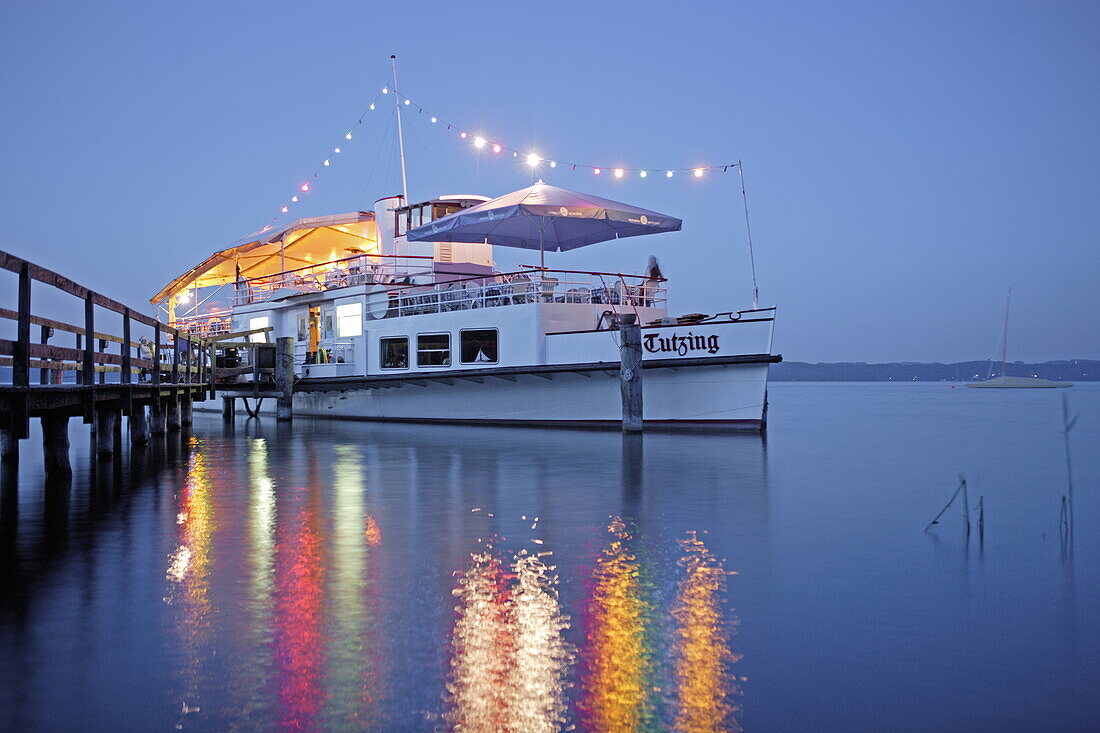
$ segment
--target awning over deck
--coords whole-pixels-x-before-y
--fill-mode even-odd
[[[328,216],[299,219],[287,225],[259,231],[237,240],[229,247],[215,253],[193,268],[173,280],[149,300],[153,305],[165,302],[186,289],[223,285],[241,278],[247,279],[272,275],[287,269],[293,269],[364,253],[378,253],[378,236],[373,212],[353,212]]]

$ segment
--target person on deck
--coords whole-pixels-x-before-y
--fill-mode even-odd
[[[644,304],[647,306],[653,306],[655,297],[661,282],[664,278],[656,257],[652,255],[649,255],[644,275],[646,280],[643,287],[644,297]]]

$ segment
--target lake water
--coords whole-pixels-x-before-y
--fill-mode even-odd
[[[283,728],[411,730],[795,730],[1085,730],[1100,727],[1100,451],[1100,384],[1048,391],[974,391],[945,384],[773,384],[768,436],[651,434],[625,443],[619,433],[390,425],[298,419],[287,429],[268,420],[223,425],[219,416],[197,414],[191,432],[97,465],[90,460],[87,428],[72,421],[74,480],[71,492],[44,491],[37,431],[25,442],[17,488],[8,475],[0,505],[0,727],[12,730],[237,730]],[[1062,392],[1081,417],[1071,434],[1076,502],[1073,544],[1060,533],[1061,499],[1068,483],[1060,420]],[[968,538],[959,502],[927,533],[924,528],[957,489],[959,472],[966,472],[973,528]],[[979,497],[984,501],[984,543],[976,527]]]

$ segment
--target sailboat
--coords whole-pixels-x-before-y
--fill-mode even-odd
[[[970,388],[1011,389],[1042,389],[1072,387],[1072,383],[1060,382],[1033,377],[1018,377],[1008,376],[1006,372],[1008,327],[1011,298],[1011,288],[1007,297],[1004,324],[1004,330],[1002,342],[1002,359],[1000,375],[980,382],[969,383],[964,386]]]

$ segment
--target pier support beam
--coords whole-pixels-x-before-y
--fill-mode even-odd
[[[150,405],[149,411],[150,431],[152,435],[157,436],[166,434],[166,416],[164,406],[161,399],[157,397]]]
[[[222,417],[224,421],[230,422],[234,420],[235,410],[235,397],[222,397],[223,405]]]
[[[182,426],[191,426],[193,423],[193,403],[191,399],[185,399],[180,404],[180,421]]]
[[[134,445],[146,445],[149,441],[149,424],[146,415],[146,409],[144,405],[134,404],[129,419],[129,430],[131,443]]]
[[[620,382],[622,406],[622,431],[627,432],[641,432],[643,427],[642,352],[640,330],[636,315],[631,313],[620,314]]]
[[[19,453],[19,441],[14,431],[8,428],[0,428],[0,462],[6,465],[9,464],[14,465],[18,463]]]
[[[115,428],[118,415],[116,408],[106,407],[99,407],[96,411],[96,418],[95,422],[96,428],[95,436],[96,452],[100,454],[114,454],[119,447],[116,441],[117,435]]]
[[[291,421],[293,414],[292,406],[293,402],[294,367],[294,342],[292,337],[279,337],[276,342],[275,378],[276,388],[279,394],[277,401],[277,421]]]
[[[69,453],[69,444],[68,427],[69,417],[65,415],[48,415],[41,418],[43,441],[43,454],[46,477],[48,481],[71,479],[72,475]]]
[[[173,399],[166,404],[166,419],[168,432],[178,432],[181,428],[181,422],[180,405],[177,400]]]

